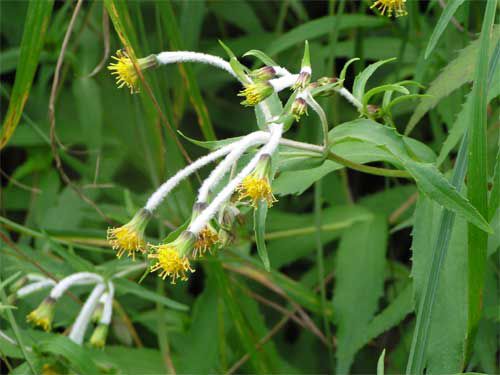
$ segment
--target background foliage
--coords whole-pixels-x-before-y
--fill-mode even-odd
[[[206,1],[167,2],[106,0],[84,2],[78,12],[59,70],[57,64],[67,29],[78,3],[57,1],[1,2],[1,164],[0,273],[2,294],[8,294],[14,278],[30,272],[47,273],[59,279],[77,271],[112,272],[118,262],[104,240],[108,222],[126,222],[161,182],[205,150],[181,138],[176,130],[194,139],[211,140],[239,136],[256,129],[254,112],[241,106],[235,94],[241,88],[228,75],[205,66],[168,66],[145,74],[148,85],[138,96],[117,88],[105,67],[111,52],[127,44],[140,56],[159,51],[188,49],[225,56],[217,40],[221,39],[239,56],[251,49],[259,48],[292,71],[298,71],[305,38],[309,40],[314,77],[335,76],[348,59],[358,57],[346,77],[350,88],[356,74],[375,61],[397,57],[397,61],[380,66],[368,83],[368,87],[409,79],[423,83],[432,97],[404,102],[393,108],[393,120],[400,133],[408,134],[430,146],[441,170],[490,223],[495,233],[489,236],[433,202],[412,181],[358,173],[330,161],[301,170],[282,171],[273,184],[280,201],[268,213],[265,235],[272,272],[265,272],[255,248],[251,215],[247,215],[233,246],[199,262],[189,282],[173,286],[151,275],[138,284],[141,273],[119,283],[110,337],[104,351],[76,345],[64,337],[89,289],[78,289],[57,306],[54,334],[34,330],[25,323],[25,315],[39,304],[44,291],[10,304],[3,298],[0,313],[1,331],[14,338],[16,325],[27,352],[1,338],[2,371],[29,372],[26,356],[37,366],[56,362],[78,373],[219,373],[375,373],[383,348],[386,373],[416,372],[455,373],[466,371],[498,373],[499,181],[499,27],[491,27],[497,2],[451,0],[443,11],[444,1],[407,1],[408,16],[394,20],[375,15],[367,1],[296,2]],[[152,239],[161,239],[188,219],[198,182],[195,177],[172,193],[147,234]],[[358,117],[356,111],[336,95],[323,101],[331,128]],[[290,138],[315,143],[320,139],[318,119],[312,113],[286,135]],[[348,150],[363,163],[368,141]],[[319,293],[320,277],[326,278],[326,295]],[[246,57],[242,61],[251,67],[256,61]]]

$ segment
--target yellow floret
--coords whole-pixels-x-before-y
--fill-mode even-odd
[[[369,8],[376,8],[380,11],[383,16],[387,9],[387,17],[391,17],[394,12],[395,17],[405,16],[407,13],[405,4],[406,0],[378,0]]]
[[[126,251],[129,257],[132,257],[135,261],[135,253],[138,251],[145,252],[145,242],[141,234],[136,230],[128,225],[124,225],[124,226],[116,228],[108,228],[107,235],[107,240],[111,245],[114,250],[117,250],[117,257],[121,258]]]
[[[199,234],[194,245],[193,257],[203,256],[207,251],[211,252],[212,248],[218,244],[219,244],[219,237],[217,232],[210,226],[206,226]]]
[[[156,251],[154,253],[149,255],[148,258],[156,259],[156,263],[151,268],[151,272],[160,271],[159,276],[164,280],[167,276],[171,278],[171,283],[174,284],[179,277],[182,281],[188,281],[188,272],[194,272],[190,265],[189,259],[185,255],[181,255],[178,248],[174,244],[169,243],[151,247]]]
[[[238,198],[240,201],[249,198],[253,207],[257,209],[258,202],[262,200],[266,201],[269,208],[278,200],[274,196],[268,179],[265,177],[259,177],[252,174],[247,176],[240,185],[237,190],[239,194]]]
[[[131,93],[139,93],[138,82],[139,77],[136,68],[128,54],[124,51],[118,49],[116,56],[112,56],[112,58],[117,61],[108,65],[108,69],[112,71],[111,75],[116,75],[116,83],[119,88],[125,86],[129,88]],[[137,62],[137,67],[142,71],[143,71],[158,64],[155,56],[153,55],[147,57],[138,59]]]
[[[54,315],[54,310],[55,300],[48,297],[34,310],[28,314],[26,318],[27,322],[31,323],[36,326],[39,326],[47,332],[51,330],[51,326]]]

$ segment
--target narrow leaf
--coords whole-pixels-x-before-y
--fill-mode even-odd
[[[263,263],[264,267],[266,271],[270,271],[270,263],[267,251],[265,240],[265,226],[268,208],[266,201],[260,200],[257,207],[254,211],[254,230],[256,242],[257,249],[259,256]]]

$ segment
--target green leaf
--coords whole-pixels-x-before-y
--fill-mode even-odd
[[[274,60],[265,53],[259,50],[254,49],[250,50],[243,55],[244,57],[249,56],[253,56],[257,58],[262,61],[265,65],[270,66],[280,66]]]
[[[348,373],[350,367],[358,348],[358,343],[365,334],[366,330],[378,307],[378,300],[383,294],[385,259],[388,232],[385,219],[381,216],[375,216],[372,220],[361,223],[355,224],[344,233],[339,246],[335,271],[336,279],[332,302],[335,313],[334,317],[337,327],[337,349],[336,353],[337,359],[337,373]]]
[[[23,20],[24,28],[14,84],[10,100],[0,133],[0,150],[5,147],[16,128],[19,122],[30,93],[32,83],[39,61],[51,15],[54,2],[53,0],[41,1],[31,0],[28,6],[26,18]]]
[[[382,92],[391,91],[391,92],[396,91],[408,96],[409,92],[406,87],[396,84],[387,84],[389,85],[384,85],[376,87],[372,89],[365,93],[362,99],[363,106],[366,107],[372,97],[377,94]]]
[[[357,75],[354,81],[352,93],[359,101],[362,101],[365,91],[365,87],[368,80],[379,67],[389,62],[395,61],[397,59],[395,58],[379,61],[370,65]]]
[[[78,373],[91,375],[100,373],[89,352],[85,350],[82,346],[78,345],[65,336],[59,335],[55,335],[47,339],[40,340],[36,345],[37,349],[41,352],[61,356],[67,360]]]
[[[273,56],[307,40],[311,41],[316,38],[324,35],[328,35],[331,31],[333,24],[338,21],[336,16],[326,16],[302,24],[298,26],[274,40],[269,47],[265,50],[268,54]],[[338,27],[338,31],[348,30],[354,27],[363,28],[374,28],[385,25],[388,21],[380,17],[352,14],[347,14],[342,16],[342,21]]]
[[[439,19],[437,24],[434,28],[425,52],[424,58],[427,59],[432,52],[440,38],[446,27],[449,23],[456,11],[465,0],[452,0],[447,3],[445,8]]]
[[[434,79],[426,93],[432,97],[421,101],[414,111],[408,123],[405,131],[405,135],[409,134],[420,120],[429,110],[433,108],[444,98],[448,96],[455,90],[462,86],[463,84],[472,80],[477,57],[479,52],[479,39],[472,42],[458,53],[457,57],[446,66],[437,78]],[[490,46],[495,46],[500,39],[500,25],[495,25],[493,29]]]
[[[119,292],[125,294],[130,293],[135,295],[143,299],[159,303],[167,307],[177,310],[184,311],[188,311],[188,306],[178,302],[166,297],[153,292],[135,283],[123,278],[114,278],[113,281],[116,287]]]
[[[475,62],[474,84],[472,90],[472,107],[470,113],[468,133],[469,137],[468,156],[468,197],[471,203],[483,217],[488,217],[487,133],[487,105],[488,53],[490,49],[490,36],[494,24],[497,4],[497,0],[489,0],[487,3],[482,26],[479,49]],[[488,237],[486,233],[469,224],[468,229],[468,282],[467,286],[468,294],[468,315],[466,344],[467,358],[471,355],[482,311],[484,288],[484,278],[487,256]]]
[[[346,62],[343,67],[339,76],[339,81],[344,82],[347,72],[348,67],[353,63],[360,60],[359,58],[352,58]]]
[[[258,207],[254,211],[254,230],[257,249],[260,258],[263,264],[266,271],[270,271],[270,264],[265,241],[265,226],[268,208],[266,201],[262,200],[258,201]]]

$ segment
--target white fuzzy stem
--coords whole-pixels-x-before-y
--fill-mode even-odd
[[[28,281],[37,282],[37,281],[52,280],[44,276],[37,274],[27,274],[26,277]]]
[[[215,215],[223,204],[229,199],[235,190],[244,179],[248,175],[252,172],[257,165],[262,155],[267,154],[271,155],[279,144],[283,130],[283,124],[270,124],[270,130],[271,134],[268,143],[263,147],[259,151],[243,169],[239,172],[237,176],[230,181],[213,200],[210,204],[190,225],[186,230],[196,235],[197,235]]]
[[[336,91],[342,96],[346,99],[354,106],[359,110],[363,109],[362,108],[362,103],[356,98],[346,89],[343,87],[339,88],[335,88],[335,92]]]
[[[266,142],[269,137],[269,132],[258,131],[249,134],[236,143],[234,148],[218,166],[213,170],[209,176],[203,183],[199,190],[197,202],[204,203],[207,201],[210,190],[214,188],[225,174],[229,171],[234,163],[236,163],[247,149],[255,145]]]
[[[217,68],[224,70],[236,78],[237,77],[233,70],[228,62],[221,58],[217,56],[202,53],[187,51],[169,51],[165,52],[162,52],[156,55],[158,63],[167,65],[167,64],[188,62],[201,63],[211,65]]]
[[[113,304],[114,294],[115,290],[114,285],[111,281],[108,281],[107,286],[107,293],[105,293],[105,298],[103,302],[104,304],[102,315],[100,321],[101,324],[109,325],[111,321],[113,308]]]
[[[273,68],[277,76],[284,76],[291,75],[291,74],[286,68],[279,66],[275,66],[271,67]]]
[[[73,285],[83,285],[101,282],[103,282],[102,277],[94,273],[84,272],[79,272],[81,273],[76,273],[69,276],[63,279],[51,290],[50,295],[51,298],[56,299],[60,298],[63,293],[70,287]]]
[[[291,74],[278,78],[272,79],[268,81],[276,92],[279,92],[294,85],[297,80],[299,75],[297,74]]]
[[[93,313],[97,306],[100,297],[106,288],[103,283],[99,283],[99,284],[95,286],[82,308],[70,332],[69,337],[72,341],[81,346],[87,328],[90,321]]]
[[[20,298],[24,297],[37,291],[55,285],[54,281],[50,279],[46,279],[44,280],[38,281],[25,286],[21,288],[16,292],[16,296]]]
[[[198,159],[183,169],[179,171],[158,188],[149,198],[144,208],[152,213],[164,199],[170,191],[174,189],[179,183],[200,168],[209,163],[229,153],[234,147],[234,142]]]

